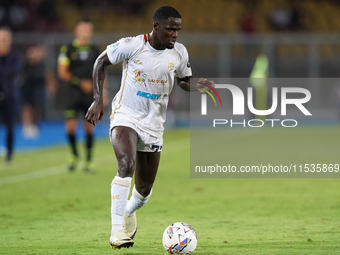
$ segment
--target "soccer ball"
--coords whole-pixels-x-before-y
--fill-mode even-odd
[[[181,222],[177,222],[172,224],[166,228],[163,234],[163,246],[169,254],[191,254],[195,249],[197,245],[197,235],[194,229],[188,224]]]

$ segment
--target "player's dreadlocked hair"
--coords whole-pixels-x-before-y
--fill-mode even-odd
[[[157,22],[162,23],[166,22],[170,17],[175,18],[181,18],[181,16],[179,12],[174,8],[170,6],[162,6],[158,8],[157,8],[154,13],[153,16],[153,22]]]

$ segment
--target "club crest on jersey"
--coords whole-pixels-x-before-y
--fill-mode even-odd
[[[143,65],[143,62],[137,59],[137,60],[134,61],[134,63],[139,65]]]
[[[142,71],[137,70],[136,72],[135,70],[135,75],[133,81],[134,79],[134,83],[138,83],[140,85],[144,87],[146,87],[146,79],[147,75]]]
[[[175,65],[173,63],[169,62],[167,66],[169,71],[170,72],[171,72],[175,69]]]

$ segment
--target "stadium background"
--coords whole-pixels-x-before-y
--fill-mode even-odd
[[[182,15],[183,25],[178,41],[184,43],[188,49],[194,76],[215,77],[249,77],[258,54],[265,53],[269,60],[269,77],[308,77],[337,78],[340,73],[340,22],[339,18],[340,2],[335,0],[320,1],[316,0],[300,1],[277,0],[273,1],[263,0],[252,1],[244,0],[216,0],[212,2],[207,0],[189,1],[172,0],[165,3],[177,8]],[[61,45],[73,39],[72,31],[75,24],[81,17],[89,17],[94,21],[95,27],[94,41],[104,50],[106,46],[122,37],[146,33],[152,31],[152,16],[154,9],[166,2],[157,0],[105,1],[62,1],[44,0],[42,1],[3,1],[2,10],[6,12],[6,2],[13,6],[20,6],[25,9],[23,18],[18,22],[12,22],[20,25],[12,26],[15,30],[13,46],[23,53],[31,45],[42,44],[47,48],[46,66],[48,70],[56,71],[57,57]],[[189,95],[175,87],[170,104],[170,109],[175,109],[175,120],[170,112],[168,126],[188,124]],[[63,84],[59,82],[59,87],[56,95],[48,99],[45,108],[45,120],[53,121],[62,119],[62,101],[65,95]],[[326,102],[329,109],[337,110],[337,99],[334,95],[334,89],[329,86],[323,88],[319,83],[310,87],[315,102]],[[108,68],[109,99],[113,97],[120,85],[121,64]],[[329,98],[333,92],[333,98]],[[106,117],[109,112],[107,108]]]

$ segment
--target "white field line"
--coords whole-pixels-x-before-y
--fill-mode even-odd
[[[65,173],[67,172],[66,167],[65,165],[61,165],[59,166],[55,166],[36,171],[18,175],[2,178],[0,180],[0,186],[5,184],[22,182],[25,181],[40,178],[48,176],[56,175],[58,174]]]
[[[3,178],[0,179],[0,186],[7,184],[21,182],[29,180],[41,178],[49,176],[58,175],[58,174],[67,173],[66,164],[62,164],[64,165],[55,166],[27,173],[11,176]],[[168,146],[169,144],[169,149],[166,151],[170,151],[176,149],[178,149],[178,147],[172,147],[172,145],[178,142],[181,143],[185,140],[190,139],[188,138],[183,138],[183,139],[172,142],[167,143]],[[98,158],[95,161],[97,162],[104,161],[108,158],[110,158],[114,157],[113,151],[112,150],[112,154]]]
[[[0,186],[7,184],[21,182],[29,180],[41,178],[49,176],[58,175],[58,174],[67,173],[67,169],[64,163],[63,165],[55,166],[36,171],[8,177],[2,178],[0,178]],[[167,142],[164,149],[164,153],[169,152],[174,150],[178,150],[178,146],[182,147],[183,146],[183,142],[189,139],[189,137],[187,137],[179,140]],[[104,161],[110,158],[114,157],[113,151],[112,150],[112,154],[101,157],[96,159],[95,161],[97,162]],[[230,140],[239,139],[239,137],[235,136],[229,139]],[[255,134],[256,133],[251,133],[247,135],[245,136],[251,136]],[[182,145],[175,144],[178,143]]]
[[[22,174],[3,178],[0,178],[0,186],[7,184],[21,182],[29,180],[41,178],[49,176],[58,175],[58,174],[67,173],[67,169],[64,163],[63,165],[55,166],[32,172]],[[179,145],[175,143],[177,143],[181,144],[180,147],[182,147],[184,141],[188,140],[190,138],[188,137],[179,140],[167,142],[165,146],[164,151],[165,153],[170,151],[177,150]],[[112,150],[112,154],[98,158],[95,161],[97,162],[104,161],[109,158],[114,157],[113,151]],[[239,139],[239,137],[235,137],[228,139],[230,140]],[[251,136],[255,133],[251,133],[245,136]]]

